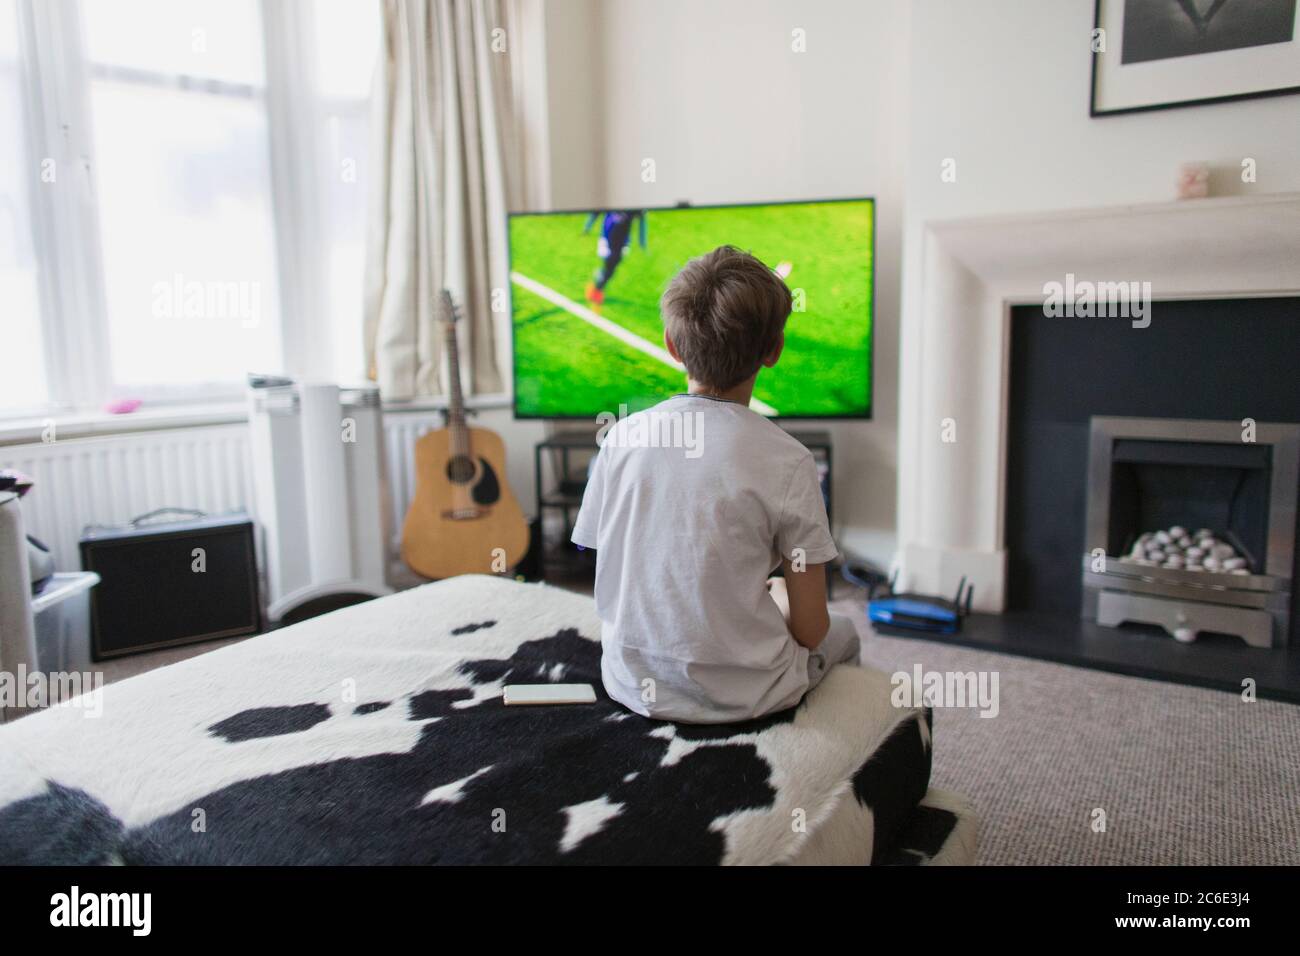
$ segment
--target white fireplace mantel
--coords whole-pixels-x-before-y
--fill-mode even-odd
[[[898,537],[902,579],[908,588],[941,595],[954,592],[961,574],[974,581],[976,609],[1001,612],[1007,587],[1004,531],[1010,307],[1044,301],[1046,282],[1065,283],[1068,274],[1090,282],[1150,281],[1153,299],[1300,295],[1300,193],[1221,198],[928,223],[924,229],[918,301],[902,331],[900,381]],[[1151,320],[1159,322],[1158,303]]]

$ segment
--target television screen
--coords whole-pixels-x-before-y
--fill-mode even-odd
[[[751,407],[765,415],[783,418],[870,417],[871,407],[874,200],[847,200],[653,209],[627,209],[511,215],[509,224],[515,415],[522,418],[593,418],[601,412],[638,411],[686,389],[684,373],[664,348],[659,299],[670,280],[687,260],[727,243],[750,252],[783,276],[792,293],[795,308],[786,325],[784,351],[776,367],[760,370]]]

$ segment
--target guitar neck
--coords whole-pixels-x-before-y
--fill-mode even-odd
[[[445,322],[445,340],[449,366],[449,387],[447,420],[451,438],[451,451],[453,455],[470,455],[470,445],[460,375],[458,344],[456,332],[456,325],[452,322]]]

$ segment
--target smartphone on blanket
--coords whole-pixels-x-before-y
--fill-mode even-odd
[[[505,706],[522,705],[594,703],[596,699],[594,688],[589,684],[529,684],[525,685],[505,685],[503,697]]]

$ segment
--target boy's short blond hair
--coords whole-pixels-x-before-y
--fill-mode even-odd
[[[756,257],[727,244],[687,262],[663,294],[660,305],[664,325],[692,381],[720,391],[732,388],[754,375],[778,344],[792,307],[792,295],[782,280]]]

